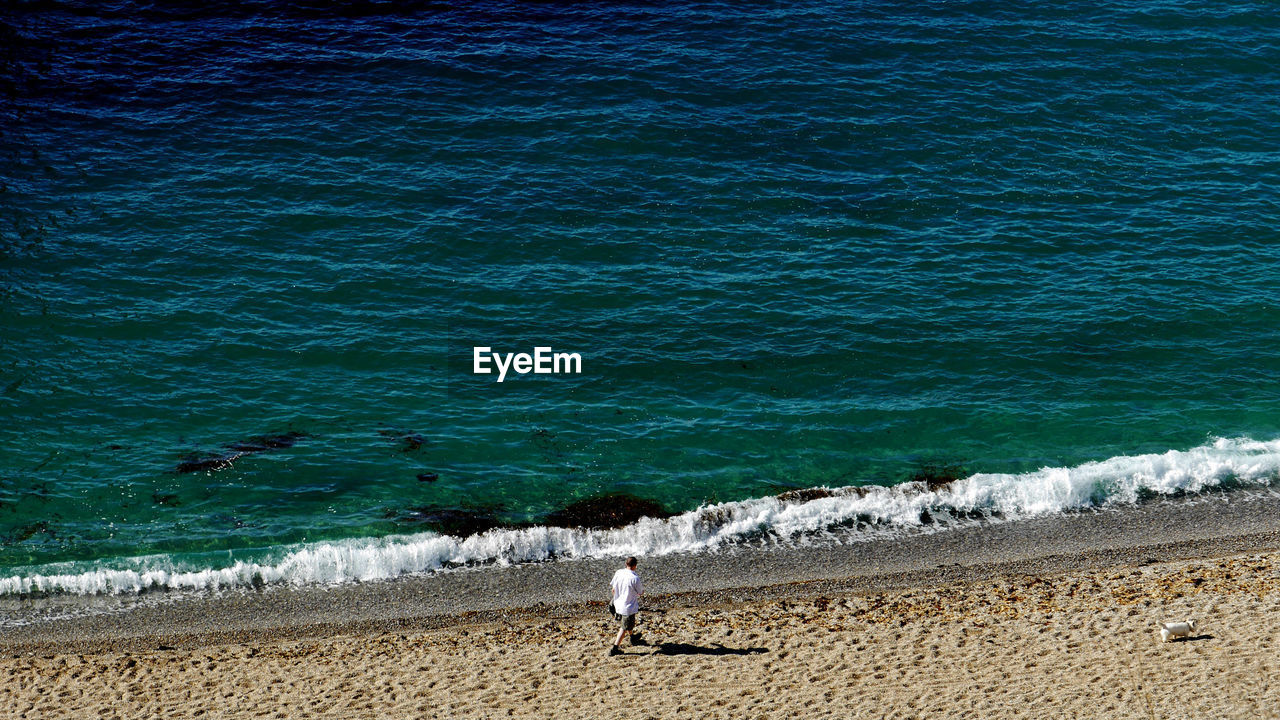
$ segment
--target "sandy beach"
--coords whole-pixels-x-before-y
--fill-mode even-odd
[[[119,612],[48,621],[6,630],[2,641],[0,716],[19,718],[98,717],[434,718],[927,717],[1277,718],[1280,689],[1272,680],[1280,669],[1280,536],[1274,528],[1278,499],[1269,496],[1246,501],[1170,503],[1124,512],[953,531],[875,546],[878,562],[866,563],[866,544],[659,559],[647,564],[652,591],[641,617],[641,641],[620,657],[606,657],[611,627],[602,601],[572,597],[574,576],[585,595],[609,564],[564,562],[517,569],[491,569],[340,591],[319,589],[142,604]],[[1162,644],[1158,623],[1189,618],[1200,622],[1195,636]],[[941,547],[964,549],[985,537],[987,550],[972,563],[950,564]],[[704,568],[708,585],[733,585],[715,573],[765,582],[692,591],[691,567]],[[797,580],[770,568],[764,557],[793,566],[800,555],[812,560]],[[522,605],[512,598],[540,598],[553,582],[570,586],[566,596]],[[1185,520],[1176,533],[1155,526],[1165,512]],[[855,574],[832,558],[858,557],[871,569]],[[1029,551],[1025,535],[1035,533],[1043,540]],[[325,599],[337,620],[319,611]],[[453,602],[452,613],[431,599]]]

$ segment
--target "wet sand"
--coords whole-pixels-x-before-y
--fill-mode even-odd
[[[602,599],[614,561],[565,561],[511,568],[487,568],[341,588],[280,589],[187,598],[5,600],[0,609],[11,620],[74,615],[5,629],[0,635],[0,717],[797,717],[1273,717],[1280,706],[1276,636],[1280,636],[1280,496],[1233,494],[1154,503],[1131,509],[989,525],[896,539],[801,547],[743,547],[731,551],[641,560],[649,591],[641,621],[643,644],[607,658],[610,629]],[[1159,643],[1158,621],[1198,619],[1197,638]],[[87,602],[96,614],[76,616]]]

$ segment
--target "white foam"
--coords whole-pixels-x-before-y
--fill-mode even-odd
[[[318,542],[284,547],[256,562],[237,561],[220,567],[181,568],[167,555],[130,558],[111,566],[78,567],[66,564],[34,568],[32,572],[0,578],[0,594],[62,593],[81,594],[137,593],[149,589],[210,590],[269,584],[318,584],[381,580],[459,565],[486,563],[509,564],[556,558],[646,556],[702,550],[767,534],[783,537],[804,536],[848,525],[894,530],[976,514],[1012,519],[1134,502],[1144,494],[1192,493],[1225,485],[1271,485],[1280,475],[1280,440],[1223,439],[1190,450],[1114,458],[1067,468],[1047,468],[1024,474],[976,474],[934,491],[921,484],[835,488],[828,496],[804,501],[766,497],[706,506],[663,520],[647,518],[617,530],[582,530],[542,527],[494,530],[465,538],[429,533],[381,538]]]

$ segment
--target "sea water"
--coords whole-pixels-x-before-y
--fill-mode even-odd
[[[1138,502],[1170,494],[1273,484],[1280,475],[1280,33],[1269,7],[1245,2],[817,2],[383,4],[378,2],[213,4],[36,2],[5,5],[0,47],[0,592],[108,592],[385,578],[472,563],[707,549],[735,542],[905,530],[988,516],[1008,519]],[[578,500],[620,493],[656,502],[672,515],[596,531],[548,526],[546,516]],[[475,374],[474,348],[521,354],[543,347],[581,355],[580,373]],[[930,487],[930,472],[959,480]]]

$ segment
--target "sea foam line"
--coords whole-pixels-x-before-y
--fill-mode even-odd
[[[0,578],[0,595],[44,593],[101,594],[138,593],[148,589],[209,590],[276,584],[308,585],[381,580],[454,566],[493,563],[504,565],[557,558],[612,557],[631,554],[649,556],[702,550],[767,534],[783,537],[802,536],[852,524],[886,529],[916,527],[950,517],[995,514],[1011,519],[1137,502],[1142,496],[1199,492],[1214,487],[1271,485],[1280,475],[1280,439],[1268,441],[1223,438],[1190,450],[1110,458],[1073,467],[1048,468],[1021,474],[976,474],[932,490],[922,483],[822,489],[788,500],[786,495],[709,505],[666,519],[646,518],[617,530],[590,530],[544,527],[494,530],[464,538],[432,533],[309,543],[279,548],[275,556],[256,562],[237,561],[224,567],[181,568],[167,555],[128,558],[111,567],[104,563],[86,570],[65,564],[36,567],[29,573]]]

